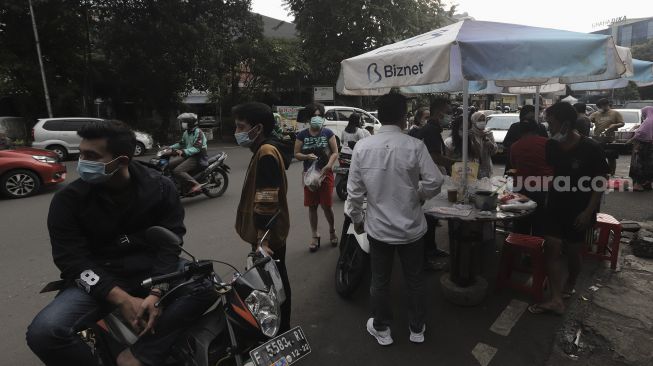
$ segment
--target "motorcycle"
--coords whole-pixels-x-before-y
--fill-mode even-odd
[[[335,279],[336,287],[336,291],[342,298],[349,298],[356,290],[364,278],[366,273],[370,273],[369,266],[370,261],[369,256],[370,251],[368,238],[365,233],[361,234],[357,234],[354,229],[354,225],[349,217],[345,215],[339,248],[340,252],[336,267]],[[345,207],[350,203],[346,202]]]
[[[222,196],[228,187],[229,182],[228,175],[230,167],[224,163],[228,154],[221,152],[209,158],[206,166],[201,166],[194,171],[188,172],[194,179],[202,185],[202,193],[210,198],[216,198]],[[184,193],[180,183],[176,181],[172,175],[172,171],[169,167],[169,161],[172,155],[173,150],[165,146],[157,152],[156,157],[150,160],[150,164],[160,171],[166,176],[172,179],[177,187],[180,197],[194,197],[200,193]]]
[[[355,141],[350,141],[347,146],[342,148],[339,154],[338,158],[339,166],[334,168],[333,171],[335,174],[335,187],[337,195],[342,201],[346,201],[347,197],[347,182],[352,156],[353,149],[356,143]]]
[[[161,283],[178,283],[159,300],[156,306],[164,305],[175,297],[172,295],[208,281],[218,296],[213,305],[181,336],[170,350],[170,355],[166,361],[165,366],[193,366],[225,365],[248,366],[293,365],[312,351],[305,334],[300,325],[278,336],[280,321],[280,304],[286,301],[282,281],[274,261],[264,250],[249,253],[245,272],[241,273],[231,264],[216,260],[198,260],[182,248],[191,260],[180,271],[146,279],[141,284],[145,289]],[[122,320],[119,312],[114,312],[96,323],[83,326],[78,335],[91,349],[99,364],[106,366],[114,365],[120,351],[136,342],[139,336]],[[152,227],[147,230],[148,241],[181,245],[180,240],[175,234],[162,227]],[[225,264],[234,270],[231,280],[225,281],[214,271],[213,263]],[[47,292],[58,287],[55,281],[47,285],[41,292]],[[274,217],[269,224],[261,243],[269,233]]]

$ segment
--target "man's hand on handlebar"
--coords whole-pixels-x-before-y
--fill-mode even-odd
[[[137,315],[140,322],[144,324],[143,330],[139,333],[139,337],[145,335],[149,330],[154,335],[154,327],[155,323],[161,312],[161,308],[156,306],[159,299],[159,297],[152,295],[150,295],[141,302]]]
[[[120,312],[125,319],[135,332],[139,333],[141,329],[145,328],[146,323],[142,320],[139,314],[140,309],[144,300],[136,297],[129,296],[117,305]]]

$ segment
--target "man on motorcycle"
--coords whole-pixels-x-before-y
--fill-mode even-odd
[[[193,113],[182,113],[177,118],[184,130],[181,141],[169,147],[173,150],[169,166],[176,180],[181,184],[183,189],[188,189],[186,193],[191,194],[201,192],[201,185],[188,173],[198,168],[202,164],[202,160],[206,160],[207,150],[207,140],[205,135],[197,125],[197,115]]]
[[[249,165],[237,213],[236,229],[240,237],[255,249],[266,231],[266,225],[275,214],[279,214],[267,240],[262,243],[264,249],[275,259],[283,284],[286,299],[281,307],[281,316],[280,333],[290,329],[291,293],[285,262],[286,240],[289,230],[289,214],[287,200],[287,181],[285,170],[289,167],[291,159],[291,146],[280,141],[273,135],[275,121],[271,109],[263,103],[247,103],[234,107],[233,113],[236,123],[235,139],[240,146],[249,148],[254,154]]]
[[[176,271],[180,263],[180,247],[172,244],[147,242],[144,231],[153,226],[163,226],[182,238],[186,231],[183,221],[184,213],[174,184],[158,172],[132,160],[136,141],[134,133],[125,125],[115,120],[90,123],[77,133],[82,138],[77,170],[81,178],[73,182],[55,195],[51,203],[47,222],[54,261],[61,272],[61,290],[54,300],[37,315],[29,327],[26,336],[29,347],[47,365],[98,365],[97,361],[90,349],[77,334],[116,308],[139,335],[138,342],[118,355],[116,365],[161,365],[178,336],[214,302],[216,296],[201,286],[190,295],[178,298],[164,310],[154,305],[169,287],[162,285],[147,292],[139,285],[143,279]]]

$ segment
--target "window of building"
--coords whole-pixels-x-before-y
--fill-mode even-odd
[[[652,20],[648,22],[648,34],[647,38],[649,39],[653,39],[653,20]]]
[[[621,40],[620,44],[621,46],[630,47],[632,42],[632,26],[629,25],[627,26],[622,27],[621,32]]]

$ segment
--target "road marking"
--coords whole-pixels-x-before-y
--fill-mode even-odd
[[[483,343],[478,343],[472,351],[472,355],[474,356],[481,366],[488,366],[491,361],[496,354],[498,349]]]
[[[491,331],[497,334],[504,336],[508,336],[511,330],[528,307],[528,304],[522,301],[516,300],[513,299],[499,316],[494,323],[490,328]]]

